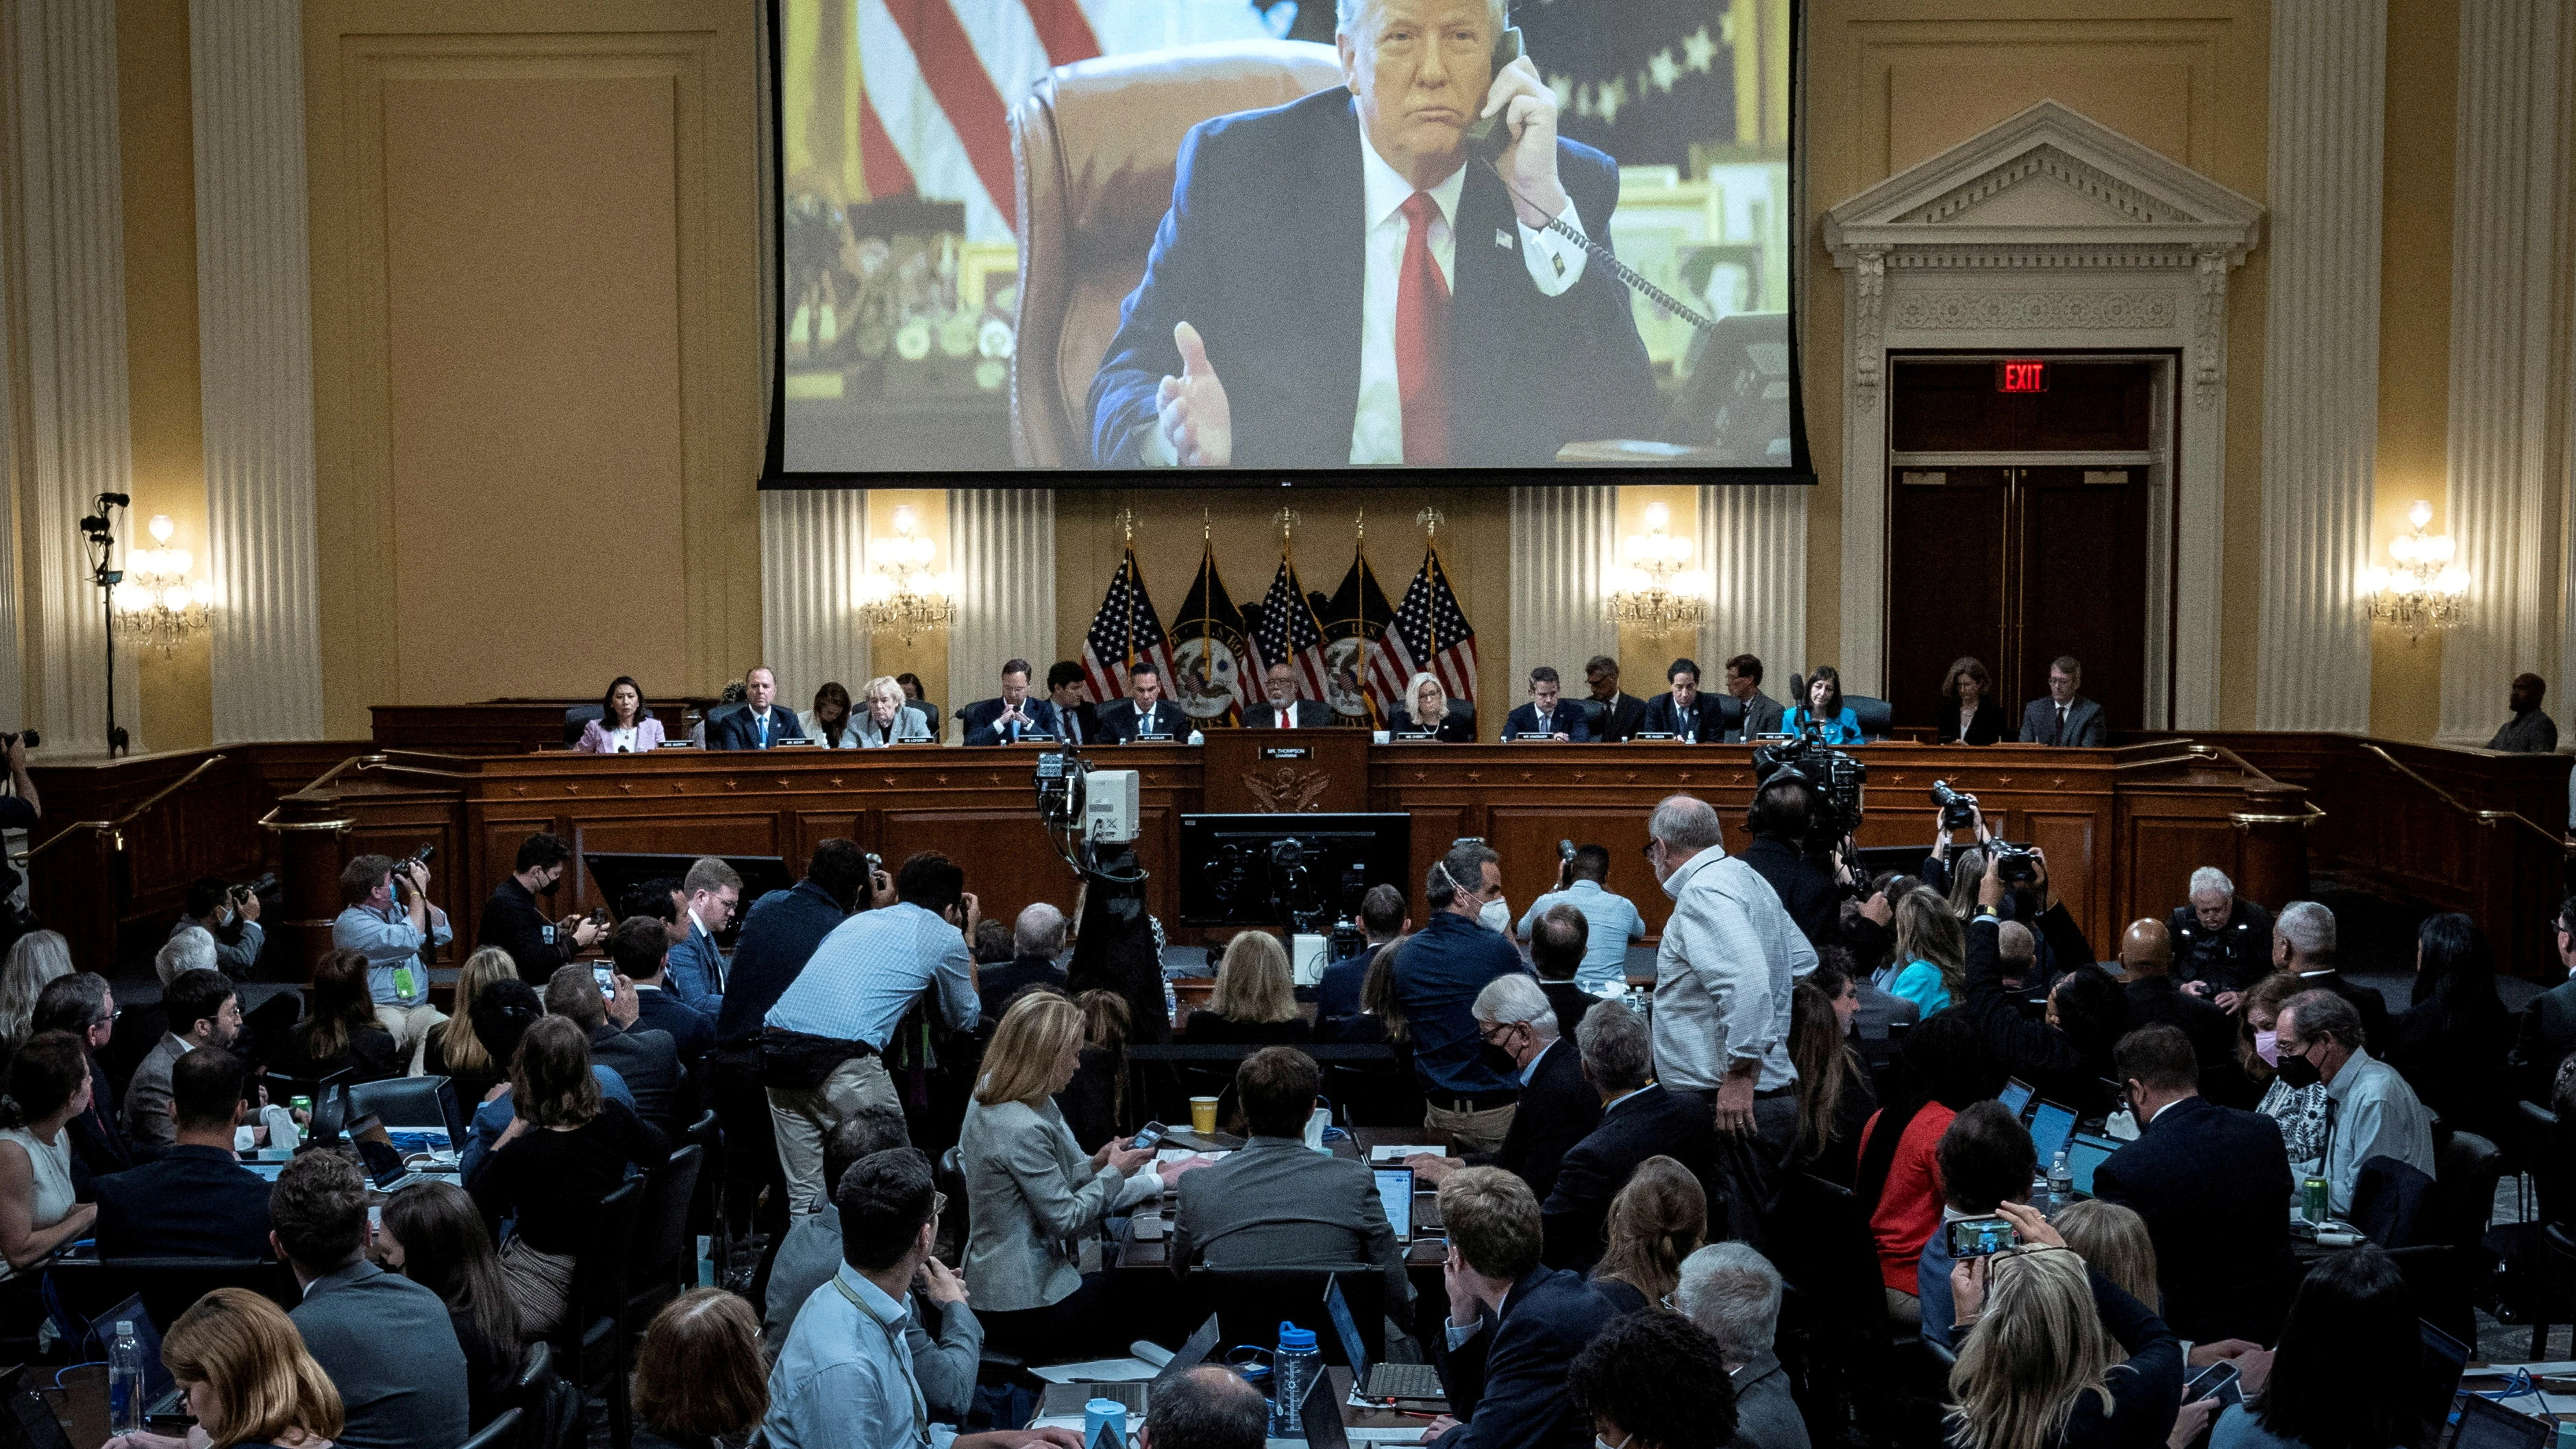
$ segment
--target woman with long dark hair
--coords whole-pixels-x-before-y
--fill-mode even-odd
[[[383,1266],[431,1289],[445,1302],[467,1364],[470,1424],[478,1429],[511,1405],[510,1398],[521,1363],[520,1319],[481,1213],[465,1190],[450,1182],[423,1181],[401,1189],[384,1204],[374,1255]]]
[[[1840,1001],[1856,995],[1856,985],[1844,969],[1848,956],[1832,967],[1820,962],[1817,972],[1793,989],[1790,1052],[1798,1076],[1799,1130],[1791,1156],[1793,1165],[1848,1188],[1856,1177],[1858,1142],[1877,1105],[1866,1067],[1851,1047]],[[1825,950],[1841,955],[1840,947]]]
[[[1983,746],[1999,742],[2004,736],[2006,722],[2002,708],[1994,701],[1991,676],[1981,661],[1973,657],[1960,657],[1948,667],[1940,693],[1949,706],[1936,717],[1936,742]]]
[[[1845,704],[1837,669],[1828,665],[1818,665],[1806,685],[1806,697],[1800,705],[1788,711],[1783,723],[1784,731],[1794,734],[1802,732],[1808,724],[1814,724],[1825,743],[1837,745],[1862,743],[1864,738],[1855,711]]]
[[[394,1037],[379,1022],[369,988],[367,959],[363,951],[336,949],[325,953],[314,969],[307,1015],[290,1030],[287,1046],[275,1068],[280,1075],[311,1081],[345,1070],[354,1072],[354,1084],[387,1080],[404,1074],[404,1057]]]
[[[2005,1074],[1994,1063],[1975,1024],[1963,1013],[1943,1013],[1917,1025],[1907,1034],[1902,1053],[1905,1087],[1863,1130],[1854,1191],[1867,1212],[1891,1314],[1908,1323],[1919,1322],[1918,1263],[1924,1244],[1941,1223],[1946,1199],[1935,1156],[1938,1141],[1959,1112],[2000,1092]]]
[[[1595,1290],[1625,1313],[1666,1305],[1678,1284],[1681,1262],[1706,1244],[1709,1204],[1702,1184],[1676,1159],[1658,1154],[1642,1161],[1613,1199],[1604,1222],[1605,1247],[1590,1276]]]
[[[2385,1252],[2366,1246],[2323,1258],[2299,1286],[2263,1379],[2246,1373],[2248,1402],[2260,1388],[2259,1407],[2232,1406],[2216,1416],[2209,1449],[2385,1449],[2416,1444],[2423,1428],[2415,1394],[2394,1390],[2419,1378],[2420,1337],[2403,1275]],[[2214,1400],[2184,1406],[2173,1435],[2177,1441],[2211,1416]]]
[[[580,752],[600,754],[649,752],[666,742],[662,723],[650,712],[636,680],[628,676],[618,676],[603,694],[601,718],[586,722],[575,749]]]
[[[846,687],[837,681],[828,681],[817,689],[810,709],[798,718],[807,737],[827,748],[856,748],[857,742],[852,699]]]
[[[6,1099],[0,1099],[0,1280],[10,1279],[41,1262],[64,1243],[80,1236],[96,1218],[96,1204],[76,1203],[71,1174],[71,1139],[66,1125],[88,1107],[92,1095],[88,1058],[79,1039],[67,1032],[49,1031],[31,1037],[8,1065]]]
[[[2385,1057],[2448,1126],[2496,1140],[2514,1099],[2507,1079],[2507,1055],[2515,1037],[2512,1021],[2498,994],[2493,953],[2484,932],[2466,915],[2448,911],[2428,917],[2419,928],[2417,966],[2410,1008],[2394,1019]]]

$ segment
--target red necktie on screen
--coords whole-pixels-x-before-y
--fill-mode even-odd
[[[1430,251],[1431,227],[1441,214],[1429,193],[1416,191],[1400,207],[1410,227],[1399,271],[1395,347],[1404,436],[1403,459],[1409,465],[1444,465],[1448,460],[1447,432],[1448,410],[1442,366],[1445,351],[1450,293]]]

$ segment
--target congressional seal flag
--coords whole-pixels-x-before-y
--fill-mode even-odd
[[[1125,547],[1120,564],[1087,633],[1082,657],[1087,695],[1093,703],[1106,703],[1127,697],[1127,668],[1138,661],[1152,661],[1167,681],[1174,677],[1174,664],[1167,637],[1149,597],[1131,543]]]
[[[1356,546],[1353,562],[1331,599],[1313,604],[1322,624],[1327,687],[1324,696],[1344,724],[1382,724],[1400,692],[1377,692],[1370,677],[1369,659],[1395,614],[1367,562],[1363,548]]]
[[[1237,724],[1246,696],[1247,676],[1254,671],[1252,646],[1243,619],[1220,578],[1213,556],[1212,542],[1203,543],[1202,565],[1174,625],[1172,654],[1174,666],[1167,674],[1171,696],[1199,727]]]

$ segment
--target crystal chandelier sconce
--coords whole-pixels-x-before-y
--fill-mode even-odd
[[[1638,627],[1656,636],[1696,628],[1702,619],[1711,583],[1706,572],[1686,568],[1692,549],[1691,540],[1669,534],[1669,510],[1663,503],[1652,503],[1645,510],[1646,533],[1623,539],[1620,567],[1613,570],[1605,614],[1611,623]]]
[[[911,506],[898,506],[893,521],[894,537],[873,539],[868,550],[874,569],[860,580],[856,611],[868,629],[897,632],[908,648],[920,632],[946,627],[954,620],[955,577],[950,571],[932,571],[936,550],[933,541],[919,531],[919,522]]]
[[[196,560],[188,549],[169,547],[176,526],[168,515],[154,515],[146,525],[155,547],[127,554],[123,580],[115,585],[111,597],[118,624],[133,640],[166,656],[208,627],[214,591],[210,578],[189,579]]]
[[[2368,566],[2361,575],[2360,590],[2373,621],[2403,629],[2411,642],[2426,633],[2456,627],[2465,617],[2465,595],[2472,581],[2467,571],[2453,563],[2455,545],[2450,535],[2426,533],[2433,516],[2429,503],[2418,500],[2409,511],[2412,533],[2392,540],[2388,546],[2395,567]]]

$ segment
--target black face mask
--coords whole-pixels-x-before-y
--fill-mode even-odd
[[[2322,1081],[2322,1072],[2305,1056],[2283,1052],[2277,1065],[2279,1079],[2293,1090],[2303,1090]]]
[[[1509,1052],[1489,1042],[1481,1046],[1479,1053],[1479,1061],[1496,1074],[1504,1076],[1516,1076],[1521,1069],[1520,1065]]]
[[[556,894],[562,882],[563,873],[559,872],[549,878],[545,882],[539,889],[541,893],[550,898]]]

